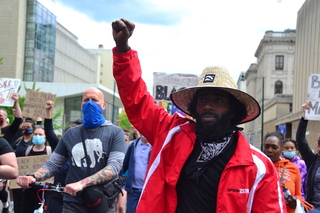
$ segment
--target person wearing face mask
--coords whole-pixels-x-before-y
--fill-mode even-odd
[[[21,157],[25,156],[24,151],[28,146],[32,145],[32,139],[34,127],[34,120],[31,118],[25,118],[23,122],[22,124],[21,122],[20,128],[22,136],[21,136],[14,141],[13,146],[13,147],[16,157]],[[15,212],[22,212],[22,189],[18,188],[16,189],[12,189],[11,191],[13,198],[14,202],[14,206]]]
[[[28,146],[23,152],[24,156],[48,155],[51,154],[51,147],[47,145],[46,144],[46,140],[44,127],[37,125],[39,126],[35,126],[33,133],[32,140],[32,145]],[[32,189],[23,189],[22,204],[24,213],[33,213],[35,209],[37,209],[40,207],[39,200],[37,196],[37,189],[36,189],[30,188]]]
[[[1,133],[3,134],[3,138],[7,140],[11,146],[13,146],[14,138],[19,129],[21,123],[23,122],[21,109],[19,103],[19,96],[16,92],[12,96],[13,101],[14,99],[14,117],[15,117],[11,125],[9,125],[6,121],[8,117],[6,110],[2,108],[0,108],[0,135]]]
[[[284,196],[288,189],[291,195],[292,196],[285,196],[287,210],[286,213],[294,213],[297,206],[297,198],[302,202],[303,200],[301,194],[301,176],[298,168],[295,164],[284,158],[281,158],[281,153],[283,149],[283,143],[284,137],[281,132],[275,131],[276,132],[266,133],[264,140],[264,147],[263,151],[270,159],[273,163],[278,172],[280,178],[280,182],[284,192]]]
[[[13,149],[15,150],[16,157],[18,157],[25,156],[23,152],[29,145],[32,145],[32,139],[34,128],[34,120],[30,118],[25,118],[25,120],[21,125],[21,131],[23,135],[15,141],[13,145]]]
[[[46,142],[45,131],[43,126],[36,126],[33,133],[32,142],[33,144],[27,147],[24,151],[24,156],[45,155],[48,154],[48,155],[52,153],[51,148]]]
[[[29,184],[38,181],[44,181],[60,171],[67,161],[71,162],[68,168],[68,172],[66,178],[66,185],[64,190],[73,196],[64,196],[62,213],[72,213],[76,212],[80,213],[99,212],[115,212],[114,205],[109,206],[105,196],[100,192],[94,192],[87,190],[91,186],[102,184],[107,182],[120,172],[123,160],[125,155],[126,145],[124,141],[123,130],[104,118],[103,112],[106,108],[103,92],[96,88],[89,88],[83,93],[81,106],[83,114],[82,124],[71,128],[64,133],[57,146],[47,162],[42,167],[32,174],[27,176],[19,176],[17,179],[17,184],[24,188],[29,188]],[[86,200],[83,195],[87,195]],[[83,194],[79,194],[80,190]],[[86,149],[87,155],[85,154]]]
[[[300,158],[300,157],[296,155],[297,148],[297,144],[295,140],[290,138],[283,140],[282,157],[283,157],[287,159],[291,162],[295,164],[299,169],[301,177],[301,190],[302,198],[305,199],[306,188],[307,184],[307,167],[305,161]]]

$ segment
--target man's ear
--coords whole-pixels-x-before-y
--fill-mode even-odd
[[[106,102],[103,102],[102,109],[103,110],[107,109],[106,108]]]

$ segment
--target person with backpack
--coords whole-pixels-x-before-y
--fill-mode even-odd
[[[105,101],[103,92],[97,88],[91,87],[86,90],[82,96],[81,108],[83,113],[82,124],[71,128],[64,133],[57,146],[47,162],[40,168],[32,174],[17,177],[17,184],[24,188],[30,188],[29,184],[38,181],[44,181],[51,177],[63,167],[68,160],[70,162],[66,179],[64,191],[72,195],[70,196],[64,196],[62,212],[68,212],[72,213],[77,212],[87,213],[94,212],[115,212],[113,203],[109,203],[107,195],[101,190],[94,190],[98,188],[101,189],[104,185],[115,177],[120,171],[125,154],[126,145],[124,141],[123,130],[105,119],[103,112],[107,106]]]
[[[25,118],[23,123],[21,124],[21,128],[22,136],[15,140],[13,144],[13,148],[15,152],[16,156],[16,157],[20,157],[24,156],[24,150],[30,145],[32,145],[32,138],[35,125],[35,123],[33,119],[31,118]]]
[[[15,153],[16,157],[21,157],[25,156],[24,154],[24,150],[30,145],[32,145],[32,138],[35,125],[34,119],[30,118],[24,118],[24,121],[21,123],[20,128],[22,136],[18,137],[14,142],[12,146],[13,149]],[[22,191],[21,187],[16,189],[11,189],[11,192],[13,197],[14,207],[14,212],[18,213],[22,212]]]
[[[52,154],[52,152],[51,148],[46,140],[45,132],[44,127],[39,125],[40,126],[35,126],[32,139],[32,145],[28,146],[23,152],[25,156],[48,155]],[[31,189],[24,189],[22,197],[22,202],[23,212],[26,213],[33,213],[35,209],[37,209],[40,207],[39,200],[37,196],[37,189],[29,188]]]
[[[34,130],[33,136],[32,139],[32,145],[30,145],[23,151],[24,155],[25,156],[44,155],[50,155],[52,152],[52,150],[49,144],[46,140],[44,127],[42,126],[36,126]]]

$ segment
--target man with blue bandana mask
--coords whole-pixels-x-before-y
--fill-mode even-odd
[[[84,127],[89,128],[95,128],[101,125],[105,122],[105,119],[102,114],[102,108],[92,100],[88,100],[82,107],[82,111],[84,115],[84,116],[82,119],[82,123]]]
[[[122,128],[114,125],[109,121],[105,119],[102,113],[106,108],[103,92],[96,88],[89,88],[83,94],[81,107],[83,114],[82,124],[69,129],[62,137],[50,158],[40,169],[30,176],[19,176],[16,181],[21,187],[28,188],[30,183],[37,181],[43,181],[49,178],[59,171],[67,160],[71,162],[66,179],[66,185],[64,190],[73,196],[64,196],[63,213],[70,213],[77,212],[81,213],[98,212],[115,212],[114,208],[109,209],[104,205],[108,202],[103,202],[104,198],[98,198],[95,204],[97,209],[89,209],[86,205],[82,203],[81,197],[77,193],[86,189],[87,187],[104,183],[109,181],[120,171],[124,157],[126,148]],[[87,151],[87,157],[84,151],[84,143]],[[92,174],[87,174],[89,169]],[[103,211],[99,211],[102,207]]]

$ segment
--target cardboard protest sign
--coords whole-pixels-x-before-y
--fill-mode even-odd
[[[17,158],[18,168],[19,172],[19,176],[22,176],[27,174],[31,174],[35,172],[37,170],[49,159],[50,155],[38,155],[36,156],[18,157]],[[10,183],[10,188],[12,189],[21,188],[19,187],[21,186],[17,185],[16,180],[11,180]],[[46,182],[53,183],[53,177],[45,181]]]
[[[5,106],[12,107],[14,104],[14,100],[12,99],[12,95],[15,93],[17,93],[17,91],[20,85],[21,81],[20,79],[4,78],[0,78],[0,106]]]
[[[45,105],[46,101],[50,100],[55,101],[56,95],[49,93],[41,92],[29,89],[28,89],[24,103],[23,111],[22,113],[24,117],[28,117],[36,119],[38,117],[44,118],[45,116]]]
[[[154,72],[153,75],[153,96],[157,105],[163,106],[167,111],[168,113],[173,114],[178,109],[173,106],[173,105],[170,99],[170,95],[175,92],[186,88],[189,87],[198,85],[199,79],[200,78],[196,75],[188,74],[170,74],[166,73]]]
[[[310,103],[310,108],[307,112],[306,110],[305,118],[308,120],[320,120],[320,74],[311,74],[309,75],[308,90],[308,100]]]

